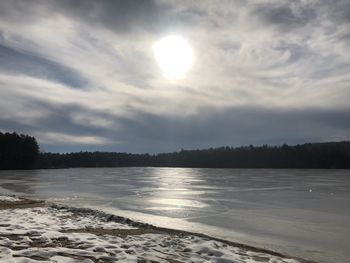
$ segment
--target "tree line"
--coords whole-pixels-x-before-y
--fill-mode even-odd
[[[290,146],[285,144],[281,146],[271,146],[265,145],[261,146],[225,147],[213,148],[198,150],[182,150],[178,152],[154,154],[136,154],[112,152],[85,152],[63,153],[40,153],[38,144],[35,138],[27,135],[12,133],[0,133],[0,169],[61,168],[88,167],[124,167],[139,166],[162,167],[225,168],[318,168],[322,169],[339,168],[350,169],[350,141],[341,142],[311,143],[301,144]]]
[[[34,168],[36,165],[37,157],[39,153],[39,147],[37,142],[35,138],[27,135],[14,133],[0,133],[0,169],[27,169]]]
[[[58,154],[59,153],[43,153],[39,155],[39,167],[44,168],[94,167],[122,167],[139,166],[162,167],[225,168],[318,168],[322,169],[337,168],[350,168],[350,142],[332,142],[330,143],[308,143],[300,145],[290,146],[286,145],[278,146],[271,146],[265,145],[256,147],[251,145],[244,147],[223,147],[200,150],[182,150],[178,152],[156,154],[152,155],[148,154],[138,154],[107,152],[82,152]]]

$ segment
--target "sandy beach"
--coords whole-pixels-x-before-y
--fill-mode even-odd
[[[286,256],[270,251],[217,239],[198,234],[158,227],[152,225],[136,222],[126,218],[94,210],[83,208],[74,208],[46,202],[41,200],[32,200],[20,197],[0,196],[0,262],[60,262],[64,263],[71,262],[168,262],[172,263],[181,262],[276,262],[294,263],[307,261]]]

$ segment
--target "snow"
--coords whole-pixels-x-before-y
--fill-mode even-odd
[[[0,195],[0,201],[15,202],[20,201],[20,199],[16,197],[6,196],[4,196]]]
[[[298,261],[265,253],[248,250],[204,237],[176,232],[172,233],[164,231],[160,233],[150,233],[146,231],[142,234],[115,235],[109,234],[95,234],[88,229],[121,230],[126,231],[138,229],[130,220],[121,220],[117,217],[98,212],[92,212],[88,210],[52,206],[48,207],[11,209],[0,210],[0,262],[15,263],[50,262],[70,263],[77,262],[89,263],[96,262],[186,262],[215,262],[219,263],[234,262],[251,263],[255,262],[286,263],[297,263]],[[85,228],[85,232],[80,230]]]

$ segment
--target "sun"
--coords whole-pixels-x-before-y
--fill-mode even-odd
[[[193,51],[190,45],[187,40],[180,36],[175,35],[171,35],[165,37],[161,39],[153,45],[153,50],[155,58],[161,69],[164,75],[167,79],[174,80],[184,77],[185,73],[190,70],[193,64]]]

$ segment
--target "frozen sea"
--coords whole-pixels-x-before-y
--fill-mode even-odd
[[[77,206],[96,208],[119,215],[156,225],[202,233],[226,239],[273,250],[294,256],[298,256],[320,262],[350,262],[350,170],[227,169],[154,168],[80,168],[72,169],[18,171],[0,171],[0,193],[24,195]]]

